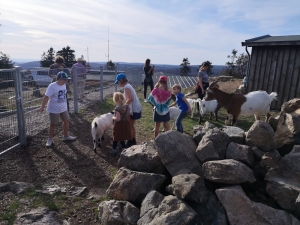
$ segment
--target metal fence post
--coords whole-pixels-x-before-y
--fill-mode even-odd
[[[114,82],[115,82],[117,75],[117,70],[118,70],[116,66],[115,68],[115,78]],[[118,84],[115,84],[115,92],[117,92],[117,90]]]
[[[15,97],[17,109],[18,129],[19,141],[21,145],[22,146],[26,146],[27,143],[26,136],[25,118],[24,111],[24,104],[22,86],[22,80],[19,66],[16,66],[15,68],[14,77],[15,83],[14,81],[15,91]]]
[[[104,98],[103,93],[103,66],[100,66],[100,99],[102,102]]]
[[[73,96],[74,108],[74,112],[77,113],[78,113],[78,86],[77,79],[78,81],[77,72],[77,68],[75,65],[72,70],[73,82]]]

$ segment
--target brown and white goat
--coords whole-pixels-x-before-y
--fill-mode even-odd
[[[235,93],[230,94],[223,91],[219,90],[217,83],[212,83],[207,91],[207,96],[206,94],[205,100],[207,101],[215,99],[227,110],[228,116],[225,121],[225,125],[227,125],[232,117],[232,125],[235,124],[240,115],[254,115],[256,120],[260,120],[260,113],[265,114],[266,118],[266,122],[268,121],[271,115],[269,114],[270,110],[270,106],[272,101],[277,99],[277,93],[275,92],[268,94],[264,91],[256,91],[250,92],[246,95],[240,94],[233,94]]]

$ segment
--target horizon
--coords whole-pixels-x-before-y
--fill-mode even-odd
[[[238,50],[238,55],[245,52],[245,48],[240,45],[243,41],[268,34],[272,36],[283,36],[300,34],[300,15],[299,11],[300,1],[296,0],[278,1],[229,0],[201,1],[191,0],[185,1],[171,0],[163,1],[151,0],[139,1],[133,0],[115,1],[94,0],[86,1],[66,1],[52,0],[51,5],[46,1],[39,1],[29,0],[25,2],[20,0],[1,2],[0,27],[0,48],[3,53],[9,55],[14,62],[34,61],[41,58],[41,55],[52,47],[57,52],[68,45],[75,51],[75,58],[83,56],[88,62],[107,62],[109,58],[114,62],[126,62],[130,63],[139,62],[144,63],[146,58],[151,59],[151,64],[157,64],[176,65],[181,63],[183,58],[188,58],[192,65],[197,65],[208,60],[214,65],[224,65],[228,61],[227,57],[233,49]],[[55,10],[49,10],[50,6],[56,7]]]

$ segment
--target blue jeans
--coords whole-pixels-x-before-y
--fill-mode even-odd
[[[176,121],[176,123],[177,131],[183,133],[183,129],[182,120],[188,115],[188,111],[181,111]]]

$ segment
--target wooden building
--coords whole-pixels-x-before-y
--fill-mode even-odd
[[[268,93],[274,92],[278,92],[278,101],[274,101],[271,106],[272,109],[280,110],[282,104],[287,101],[294,98],[300,98],[300,35],[280,36],[275,36],[265,35],[265,36],[249,39],[242,42],[242,46],[246,46],[246,52],[248,47],[252,47],[248,71],[248,91],[264,90]]]

